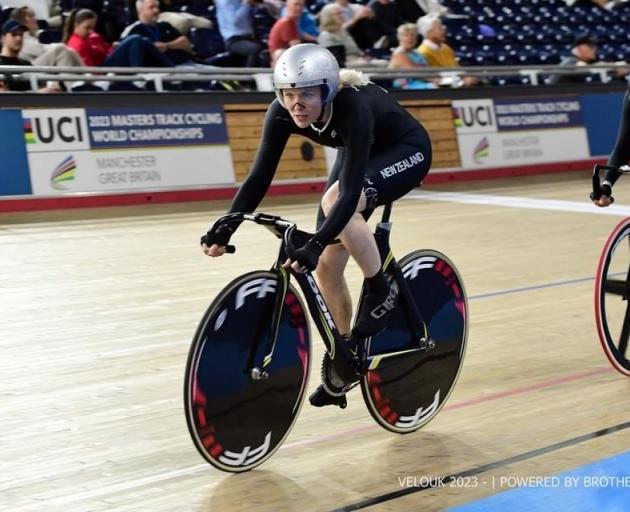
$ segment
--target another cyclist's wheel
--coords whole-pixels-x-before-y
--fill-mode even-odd
[[[595,287],[595,317],[600,341],[606,355],[613,366],[624,375],[630,376],[630,367],[628,341],[630,334],[630,268],[630,219],[624,219],[614,229],[608,239],[601,254],[596,272]]]
[[[287,289],[272,361],[265,369],[269,378],[254,380],[248,371],[255,350],[256,360],[262,361],[270,334],[272,314],[278,281],[274,272],[258,271],[239,277],[222,290],[206,312],[196,332],[190,349],[186,370],[184,397],[186,416],[189,430],[196,447],[205,459],[219,469],[230,472],[247,471],[261,464],[277,450],[290,431],[297,417],[305,395],[310,365],[310,335],[303,304],[292,285]]]
[[[400,303],[394,312],[386,330],[374,337],[367,348],[367,355],[371,365],[361,384],[364,400],[374,419],[383,427],[391,432],[404,433],[416,431],[433,418],[444,404],[452,390],[457,379],[463,360],[467,340],[468,310],[466,294],[461,277],[453,264],[445,255],[433,250],[418,250],[404,257],[400,262],[404,276],[421,314],[427,324],[435,347],[424,350],[413,350],[419,347],[418,341],[411,338],[404,307]],[[403,352],[398,356],[374,357],[386,352]]]

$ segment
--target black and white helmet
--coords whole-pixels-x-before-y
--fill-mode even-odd
[[[281,91],[283,89],[304,88],[318,85],[322,85],[322,100],[324,104],[332,101],[338,92],[339,78],[339,67],[336,59],[330,51],[316,44],[307,43],[294,46],[282,53],[275,66],[273,76],[273,84],[276,95],[281,105],[286,108]]]

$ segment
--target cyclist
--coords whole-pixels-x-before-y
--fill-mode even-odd
[[[617,139],[613,151],[609,157],[607,165],[617,167],[627,164],[630,159],[630,84],[623,100],[623,109]],[[602,207],[607,207],[613,202],[612,191],[612,187],[622,173],[615,170],[608,170],[606,173],[601,185],[603,194],[598,198],[592,198],[595,205]]]
[[[367,220],[376,207],[396,200],[420,184],[430,168],[432,155],[430,139],[424,127],[398,104],[386,91],[370,82],[357,70],[340,70],[331,52],[315,44],[299,44],[288,49],[280,57],[274,69],[273,80],[276,97],[267,110],[260,144],[249,174],[232,203],[229,212],[252,212],[262,200],[271,182],[290,134],[300,134],[320,144],[337,148],[337,157],[320,204],[316,234],[296,250],[296,260],[284,263],[298,272],[316,269],[317,280],[340,333],[348,335],[351,329],[352,304],[344,273],[349,256],[353,257],[364,274],[367,294],[351,335],[359,337],[374,335],[385,327],[396,300],[397,289],[388,282],[381,269],[382,265],[375,241]],[[236,228],[225,226],[217,231],[212,229],[202,237],[202,249],[208,255],[214,257],[223,255],[230,238]],[[311,397],[311,404],[318,406],[336,403],[321,386]],[[343,243],[326,246],[337,236]]]

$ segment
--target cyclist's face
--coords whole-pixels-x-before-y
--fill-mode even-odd
[[[321,90],[319,86],[314,86],[310,87],[293,89],[286,89],[282,90],[283,98],[285,104],[294,122],[301,128],[306,128],[312,123],[317,121],[320,116],[322,108],[322,101]]]

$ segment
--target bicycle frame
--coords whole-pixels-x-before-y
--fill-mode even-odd
[[[307,241],[311,234],[297,230],[295,224],[282,218],[261,213],[246,214],[235,213],[224,216],[215,223],[215,228],[224,223],[239,223],[245,220],[252,221],[265,226],[282,241],[278,255],[272,269],[277,275],[278,282],[271,319],[270,330],[263,356],[257,355],[261,336],[256,336],[248,360],[248,367],[243,370],[256,380],[268,377],[266,369],[272,361],[282,310],[289,284],[291,274],[295,278],[306,301],[309,311],[326,347],[327,352],[339,375],[345,380],[350,381],[355,380],[369,368],[372,358],[365,358],[365,342],[358,344],[359,354],[351,353],[346,339],[339,331],[312,273],[308,271],[300,273],[282,266],[293,251],[291,238]],[[385,206],[381,221],[377,225],[374,234],[385,273],[392,276],[399,289],[399,307],[403,308],[412,338],[419,341],[418,351],[432,347],[427,327],[417,307],[405,280],[402,270],[393,255],[389,244],[391,204]],[[411,350],[378,355],[379,360]],[[350,365],[351,361],[359,362],[358,368]],[[362,290],[359,307],[364,294]],[[227,252],[233,252],[233,247]]]

